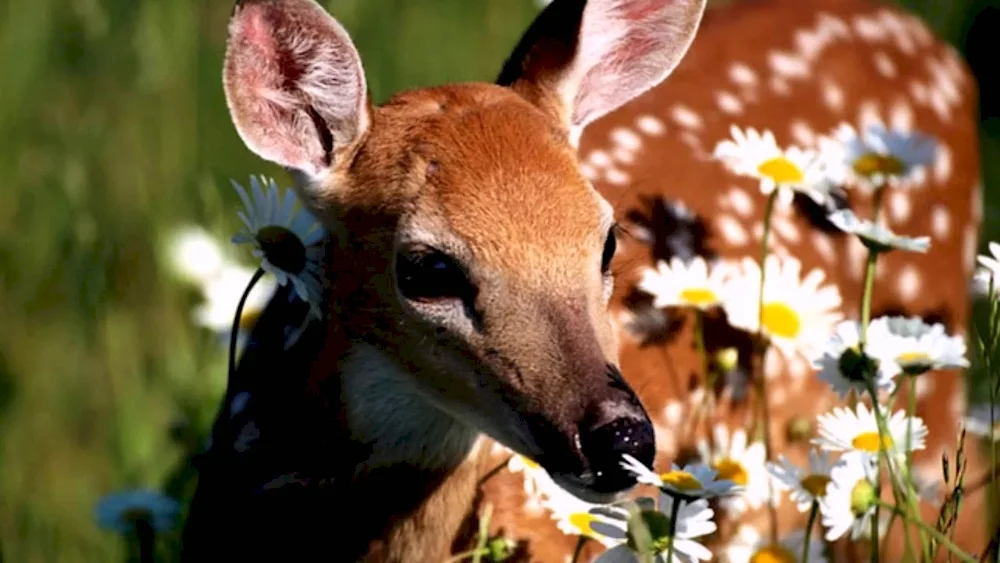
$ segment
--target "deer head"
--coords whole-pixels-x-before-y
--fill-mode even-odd
[[[630,487],[634,480],[619,467],[623,452],[651,464],[655,449],[651,420],[617,369],[617,350],[605,308],[612,290],[611,265],[616,246],[612,208],[580,173],[575,147],[582,127],[655,86],[671,72],[690,45],[703,13],[705,0],[555,0],[538,19],[506,65],[498,84],[465,84],[401,93],[379,108],[370,102],[361,60],[346,31],[313,0],[245,0],[237,3],[231,19],[224,72],[225,95],[237,132],[254,153],[291,171],[300,197],[331,232],[329,309],[331,327],[351,343],[339,366],[347,424],[359,439],[375,443],[375,450],[408,449],[408,463],[438,464],[447,446],[392,430],[395,425],[419,429],[445,425],[441,439],[467,447],[480,432],[541,463],[564,487],[587,500],[604,501]]]

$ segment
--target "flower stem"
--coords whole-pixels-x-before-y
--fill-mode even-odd
[[[766,270],[765,265],[769,250],[769,242],[773,213],[780,189],[774,189],[768,198],[765,210],[760,259],[760,273],[757,306],[758,306],[758,325],[754,344],[753,367],[753,375],[759,421],[763,428],[763,440],[765,451],[765,460],[772,460],[770,415],[767,400],[767,387],[765,378],[764,361],[768,348],[763,339],[764,311],[764,293],[766,277]],[[774,494],[772,481],[767,480],[768,492],[768,507],[770,530],[770,538],[772,543],[777,543],[777,513],[773,501]]]
[[[934,528],[917,519],[913,519],[907,512],[896,506],[876,498],[877,505],[893,511],[899,514],[901,518],[915,525],[923,531],[931,536],[942,545],[951,551],[956,558],[966,563],[976,563],[977,560],[964,552],[957,546],[946,536]]]
[[[674,545],[676,530],[676,524],[679,511],[684,501],[682,498],[676,497],[672,503],[669,528],[670,539],[667,550],[667,555],[665,561],[668,563],[673,563]]]
[[[871,306],[875,274],[877,266],[878,254],[875,250],[869,250],[864,282],[861,309],[861,316],[859,342],[860,351],[863,353],[867,342],[867,333],[871,315]],[[877,396],[872,399],[877,401]]]
[[[809,563],[809,557],[808,559],[811,535],[818,512],[819,506],[818,500],[814,499],[811,506],[803,544],[801,560],[802,563]]]
[[[229,351],[228,385],[231,389],[235,378],[236,364],[236,350],[242,315],[245,304],[253,288],[256,284],[263,276],[265,272],[262,268],[258,268],[253,275],[240,299],[237,307],[231,332]]]

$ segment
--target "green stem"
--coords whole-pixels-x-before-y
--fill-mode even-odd
[[[864,353],[865,346],[867,342],[867,334],[871,316],[871,306],[875,274],[877,266],[878,255],[877,251],[869,250],[864,282],[861,309],[861,316],[859,342],[860,351]],[[877,395],[872,399],[877,401]]]
[[[482,556],[489,553],[486,545],[489,539],[489,524],[492,513],[492,503],[487,503],[484,509],[483,515],[479,521],[479,536],[476,547],[472,556],[472,563],[480,563]]]
[[[976,563],[976,559],[968,555],[957,546],[946,536],[934,528],[917,519],[913,519],[907,512],[900,509],[899,507],[886,502],[879,499],[875,499],[876,505],[898,513],[901,518],[910,523],[917,526],[923,532],[931,536],[942,545],[948,549],[961,561],[968,563]]]
[[[486,548],[478,548],[457,554],[447,559],[446,559],[444,563],[457,563],[465,560],[470,557],[480,556],[488,554],[489,550]]]
[[[769,250],[769,242],[773,213],[780,189],[778,187],[769,195],[765,210],[760,259],[760,271],[758,297],[758,325],[754,345],[753,372],[754,382],[760,419],[763,429],[763,439],[766,460],[772,460],[770,413],[767,402],[767,387],[764,369],[764,358],[769,347],[763,343],[764,307],[764,293],[766,277],[766,270],[765,265]],[[767,479],[768,493],[768,507],[770,530],[770,538],[772,543],[777,543],[777,514],[773,501],[774,494],[772,481]]]
[[[874,563],[879,563],[880,559],[879,554],[879,506],[876,505],[871,518],[871,534],[872,538],[871,545],[871,561]],[[876,486],[876,495],[879,488],[880,487]]]
[[[667,555],[665,560],[669,563],[673,561],[675,535],[676,533],[676,525],[677,519],[681,506],[684,501],[680,498],[674,498],[674,502],[672,504],[669,527],[670,539],[667,550]]]
[[[810,544],[811,534],[813,530],[815,521],[817,517],[819,506],[818,500],[814,499],[812,503],[805,533],[801,558],[801,563],[806,563],[810,562],[808,557]]]
[[[236,369],[236,352],[239,330],[244,307],[250,293],[255,285],[263,276],[265,272],[262,268],[258,268],[249,282],[244,292],[241,297],[237,307],[231,332],[229,351],[228,387],[232,390]]]
[[[912,459],[913,453],[911,449],[912,441],[912,418],[915,414],[916,410],[916,376],[911,376],[907,378],[908,387],[907,416],[906,457],[906,465],[908,472],[912,466]],[[910,480],[908,476],[907,481],[909,485]]]

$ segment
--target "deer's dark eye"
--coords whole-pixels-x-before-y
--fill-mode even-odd
[[[613,226],[609,231],[606,239],[602,257],[601,268],[602,274],[607,274],[609,271],[611,262],[615,254],[617,247],[617,242],[616,240],[617,228]]]
[[[440,251],[429,249],[415,249],[398,253],[396,260],[397,283],[401,293],[408,300],[426,302],[451,298],[468,300],[474,297],[475,290],[462,268],[454,259]]]

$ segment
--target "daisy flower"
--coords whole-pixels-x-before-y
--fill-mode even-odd
[[[100,499],[95,508],[95,519],[99,526],[124,534],[129,534],[135,531],[136,522],[146,522],[156,531],[169,530],[175,523],[181,508],[178,501],[158,491],[138,489],[108,494]]]
[[[884,344],[872,349],[872,353],[878,355],[881,365],[893,376],[903,373],[910,375],[918,375],[934,369],[964,369],[971,366],[966,357],[966,342],[961,336],[950,336],[946,334],[945,328],[941,323],[927,324],[918,316],[909,317],[894,316],[892,317],[880,317],[871,322],[872,332],[884,336],[885,340]]]
[[[824,162],[817,152],[793,147],[783,150],[777,144],[773,133],[766,130],[761,132],[749,127],[745,132],[734,125],[730,128],[732,138],[719,142],[714,150],[714,157],[722,161],[733,173],[758,179],[762,194],[770,195],[775,189],[779,190],[779,199],[784,206],[792,202],[796,191],[803,193],[820,205],[826,205],[831,187],[824,171]]]
[[[671,463],[671,470],[663,474],[658,474],[645,466],[631,455],[624,454],[625,461],[621,464],[623,468],[633,473],[636,477],[637,482],[657,487],[666,493],[685,499],[712,498],[742,492],[743,488],[726,479],[717,479],[718,471],[702,463],[687,464],[683,468]]]
[[[171,272],[183,281],[198,286],[202,286],[217,276],[227,262],[223,249],[216,238],[200,227],[186,226],[172,231],[168,236],[166,241],[168,264]]]
[[[249,192],[237,182],[231,181],[245,207],[239,214],[245,228],[232,237],[233,244],[250,244],[254,247],[253,256],[261,261],[261,267],[275,277],[279,286],[291,283],[298,297],[309,304],[312,312],[317,317],[321,317],[322,285],[323,274],[321,264],[323,250],[320,244],[326,235],[326,231],[308,211],[300,206],[293,190],[281,191],[273,179],[251,177]]]
[[[655,563],[686,563],[711,560],[712,554],[706,547],[693,539],[713,533],[717,528],[712,519],[714,513],[705,499],[684,502],[661,492],[657,509],[642,509],[638,518],[643,524],[650,537],[649,544],[640,547],[644,553],[655,553]],[[637,561],[634,546],[640,543],[635,532],[629,528],[626,541],[604,552],[594,563],[620,563]],[[675,501],[680,503],[676,517],[674,533],[670,534],[670,519]],[[673,556],[668,562],[667,555],[671,543],[673,547]]]
[[[255,272],[246,267],[235,265],[225,265],[218,274],[202,286],[203,302],[196,307],[193,315],[196,323],[215,332],[227,342],[230,337],[238,302]],[[239,332],[244,334],[251,329],[275,293],[276,285],[272,280],[261,278],[252,289],[245,303],[239,322]]]
[[[857,451],[876,459],[881,444],[888,453],[905,453],[908,424],[913,426],[909,445],[911,451],[924,449],[928,430],[919,417],[907,417],[904,410],[897,411],[887,420],[888,432],[880,442],[877,422],[873,411],[869,411],[863,403],[858,402],[856,411],[841,407],[834,408],[832,412],[818,416],[818,437],[811,442],[824,450],[846,452]],[[885,412],[884,407],[879,408]]]
[[[587,537],[600,543],[607,547],[613,547],[623,542],[626,537],[626,526],[627,514],[623,509],[586,502],[578,498],[548,479],[541,495],[541,504],[549,513],[557,528],[566,535]]]
[[[976,257],[980,267],[975,276],[977,291],[987,297],[991,288],[991,279],[994,293],[1000,292],[1000,243],[994,242],[990,242],[987,247],[991,255],[983,255]]]
[[[724,508],[737,514],[743,513],[748,507],[754,509],[759,508],[769,497],[770,490],[767,470],[765,466],[765,448],[762,441],[747,445],[747,435],[744,429],[738,429],[730,436],[728,428],[721,423],[713,428],[714,447],[710,447],[707,440],[701,438],[696,445],[697,449],[703,460],[719,473],[717,478],[730,481],[736,485],[744,488],[744,493],[723,498],[719,502]]]
[[[932,163],[938,146],[934,139],[916,131],[910,133],[888,129],[881,125],[869,126],[862,134],[844,122],[835,130],[832,138],[824,138],[819,142],[825,154],[836,155],[846,174],[858,180],[864,185],[877,188],[887,184],[894,184],[902,182],[919,181],[926,167]]]
[[[992,433],[992,440],[996,441],[1000,440],[1000,406],[992,406],[986,403],[970,406],[963,420],[963,425],[968,432],[986,438],[990,438]]]
[[[766,260],[762,315],[758,300],[760,284],[760,268],[753,259],[745,258],[742,262],[741,274],[732,279],[728,285],[724,305],[730,325],[754,334],[759,325],[758,317],[762,316],[763,324],[762,331],[778,349],[790,357],[797,350],[809,352],[826,339],[833,325],[843,317],[840,311],[841,299],[839,291],[835,285],[823,285],[824,273],[818,269],[811,270],[804,278],[800,278],[801,262],[791,257],[783,259],[771,254]]]
[[[834,541],[840,538],[850,529],[852,541],[862,537],[869,531],[877,497],[874,485],[875,469],[869,457],[855,452],[851,452],[841,457],[831,472],[831,481],[828,487],[827,495],[820,500],[821,523],[827,530],[825,537],[826,541]]]
[[[879,349],[886,338],[875,335],[870,323],[868,333],[868,342],[865,353],[861,353],[859,348],[860,334],[860,323],[853,320],[846,320],[837,324],[818,356],[812,360],[812,367],[818,370],[818,377],[829,384],[843,401],[852,390],[861,397],[867,390],[866,374],[871,374],[875,379],[876,389],[890,392],[896,387],[891,371],[883,370],[877,355],[870,353],[874,349]]]
[[[882,225],[860,219],[850,209],[841,209],[829,215],[828,220],[841,230],[847,233],[857,236],[866,247],[875,252],[884,252],[894,249],[925,253],[928,249],[930,244],[930,237],[924,236],[915,238],[898,235]]]
[[[791,563],[800,562],[805,536],[805,530],[797,530],[780,539],[776,545],[752,527],[747,525],[741,525],[725,550],[725,557],[728,563],[758,563],[767,562],[782,563],[787,562]],[[811,538],[809,549],[805,563],[826,563],[823,542],[815,538]]]
[[[672,306],[693,307],[704,310],[721,304],[723,291],[725,287],[725,269],[720,267],[713,268],[711,273],[703,257],[696,257],[686,263],[675,256],[670,262],[659,261],[656,269],[646,268],[637,286],[641,290],[654,296],[653,307],[660,308]]]
[[[792,463],[783,455],[779,456],[778,463],[768,462],[768,471],[773,478],[773,482],[778,489],[788,490],[790,499],[795,502],[799,511],[804,512],[810,510],[813,502],[818,501],[826,495],[831,478],[830,474],[834,464],[833,456],[828,452],[822,452],[814,448],[809,451],[808,469],[804,471]]]

